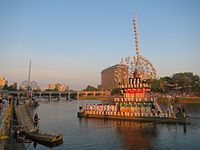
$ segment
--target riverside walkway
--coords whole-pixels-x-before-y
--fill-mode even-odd
[[[12,105],[11,100],[9,104],[5,98],[2,102],[2,99],[0,105],[1,108],[0,113],[0,150],[4,150],[7,146],[7,150],[8,149],[10,141],[12,137],[11,136],[11,128],[12,112]]]
[[[39,127],[35,127],[34,125],[33,118],[33,109],[31,105],[29,100],[26,100],[25,103],[17,106],[17,105],[14,106],[15,112],[17,119],[17,120],[19,127],[23,128],[26,136],[27,137],[32,140],[41,143],[41,144],[54,146],[54,144],[61,143],[62,143],[63,137],[63,135],[61,134],[50,134],[42,132],[39,129]]]
[[[21,105],[16,106],[18,105],[16,105],[14,106],[16,115],[17,117],[18,124],[20,127],[24,127],[26,131],[33,132],[38,130],[38,127],[34,127],[33,118],[32,120],[32,115],[33,113],[31,111],[31,107],[30,109],[29,102],[27,101],[25,101],[25,104]]]

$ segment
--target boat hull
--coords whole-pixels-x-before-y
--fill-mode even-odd
[[[28,137],[29,138],[35,141],[40,142],[52,144],[53,143],[61,143],[59,142],[63,141],[63,135],[59,134],[57,135],[43,134],[39,132],[26,132],[26,134]]]
[[[162,124],[160,123],[165,124],[190,124],[190,122],[188,118],[189,117],[182,118],[184,117],[177,118],[173,118],[157,117],[142,117],[130,116],[114,115],[108,115],[86,114],[83,112],[78,112],[77,116],[81,118],[81,117],[90,118],[106,119],[117,120],[131,121],[142,122],[148,122],[154,124]]]

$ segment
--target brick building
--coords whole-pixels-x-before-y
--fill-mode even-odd
[[[118,88],[120,84],[127,84],[128,82],[128,67],[125,65],[117,64],[113,66],[105,69],[103,71],[102,69],[101,76],[101,86],[102,90],[107,90],[112,91],[112,89],[117,88]]]

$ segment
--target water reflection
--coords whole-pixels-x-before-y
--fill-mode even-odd
[[[33,147],[36,148],[37,144],[37,142],[33,142]]]
[[[114,129],[115,135],[119,138],[122,143],[123,147],[121,148],[126,149],[150,149],[150,137],[155,136],[156,138],[156,126],[143,123],[141,123],[126,121],[107,120],[90,118],[79,118],[80,127],[81,129],[97,130],[101,130],[106,128],[110,129]]]

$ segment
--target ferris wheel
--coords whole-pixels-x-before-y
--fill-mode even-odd
[[[31,92],[33,90],[38,90],[39,88],[38,83],[37,85],[36,81],[30,81],[31,71],[31,60],[29,64],[29,69],[28,80],[23,81],[20,85],[20,89],[22,89],[26,91]]]
[[[20,88],[26,91],[31,90],[38,90],[39,88],[39,87],[36,82],[37,81],[32,81],[30,82],[26,80],[24,81],[20,84]]]
[[[157,77],[157,75],[156,70],[154,66],[151,62],[151,61],[144,57],[145,56],[140,55],[140,49],[138,43],[138,31],[136,17],[135,19],[134,17],[133,22],[135,37],[136,55],[137,56],[123,58],[121,59],[121,63],[119,64],[123,64],[127,66],[128,68],[128,76],[129,78],[134,76],[137,72],[137,75],[141,77],[141,78],[145,80],[148,79],[153,79]]]

